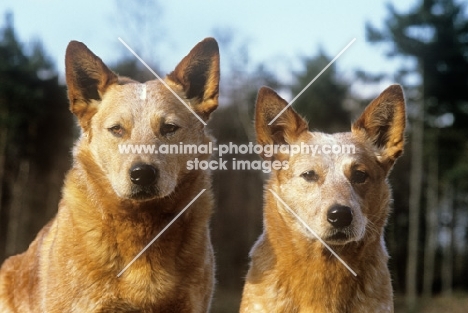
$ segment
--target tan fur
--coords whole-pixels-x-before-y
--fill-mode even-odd
[[[66,74],[71,110],[77,117],[83,132],[74,148],[74,163],[65,180],[63,195],[56,217],[41,231],[25,253],[8,258],[0,270],[0,313],[25,312],[208,312],[214,284],[214,265],[208,225],[213,205],[210,176],[207,171],[187,171],[186,162],[192,158],[209,159],[209,155],[119,154],[118,144],[206,144],[212,140],[205,132],[203,124],[158,80],[146,82],[146,99],[140,99],[144,85],[116,75],[82,43],[70,42],[66,55]],[[216,40],[208,38],[198,44],[165,80],[182,98],[186,98],[193,110],[206,120],[217,105],[219,74],[219,54]],[[130,180],[130,170],[136,164],[147,164],[158,171],[154,183],[141,187]],[[117,274],[203,189],[207,189],[165,233],[118,278]]]
[[[352,126],[352,131],[347,133],[328,134],[308,131],[307,123],[290,107],[271,125],[267,124],[288,104],[273,91],[265,87],[259,91],[256,107],[256,124],[257,140],[259,144],[297,144],[304,143],[316,145],[354,144],[356,154],[310,154],[276,155],[272,158],[288,161],[289,168],[273,171],[265,192],[264,219],[264,232],[251,250],[251,265],[246,279],[241,306],[241,312],[271,312],[358,313],[393,312],[393,297],[390,274],[387,265],[388,256],[383,239],[383,231],[390,209],[391,195],[387,177],[396,159],[403,152],[405,120],[405,105],[401,86],[392,85],[368,106],[362,115]],[[352,223],[338,231],[327,219],[327,210],[336,204],[349,207],[352,213]],[[315,238],[274,196],[268,189],[273,190],[298,215],[357,273],[356,277]],[[307,181],[302,174],[314,171],[313,179]]]

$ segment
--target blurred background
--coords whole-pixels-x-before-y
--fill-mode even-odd
[[[369,102],[389,84],[400,83],[404,86],[408,107],[407,145],[404,156],[399,160],[390,177],[394,198],[393,210],[386,229],[386,239],[391,258],[389,265],[396,295],[396,312],[468,312],[468,144],[468,5],[462,0],[398,0],[387,2],[358,0],[352,1],[238,1],[227,3],[219,1],[118,1],[2,0],[0,8],[0,263],[9,256],[24,251],[37,233],[56,212],[64,176],[71,165],[71,147],[79,132],[68,107],[64,82],[64,52],[69,40],[81,40],[117,73],[143,81],[155,78],[116,39],[121,36],[159,75],[169,72],[196,43],[208,36],[216,37],[220,45],[222,66],[220,106],[208,125],[219,143],[247,143],[255,140],[252,120],[257,89],[264,85],[272,87],[289,101],[297,94],[355,37],[357,41],[297,99],[293,107],[309,120],[311,128],[331,132],[348,131],[351,123]],[[248,263],[248,252],[262,230],[262,207],[263,183],[268,176],[260,171],[227,171],[213,171],[213,186],[217,204],[211,227],[217,262],[217,287],[212,312],[237,312]],[[244,159],[258,159],[257,155],[243,155]]]

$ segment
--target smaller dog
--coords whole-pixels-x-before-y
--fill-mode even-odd
[[[265,195],[264,218],[264,231],[250,253],[251,263],[243,293],[241,313],[274,312],[290,313],[294,312],[335,313],[351,312],[360,313],[393,312],[393,294],[390,275],[387,265],[388,256],[383,237],[383,230],[390,210],[391,194],[387,178],[396,160],[403,152],[405,123],[406,119],[404,95],[400,86],[392,85],[373,101],[351,127],[351,132],[332,134],[308,131],[308,125],[290,106],[272,124],[267,125],[288,104],[271,89],[264,87],[259,91],[256,107],[255,125],[258,143],[262,145],[299,145],[304,144],[318,146],[318,153],[276,154],[273,160],[288,161],[288,166],[272,172]],[[285,204],[290,208],[337,253],[340,259],[356,272],[356,277],[294,216],[285,208]],[[336,151],[335,147],[354,147],[354,153],[325,153]],[[282,201],[275,198],[274,191]]]
[[[188,170],[186,163],[193,158],[209,159],[209,154],[193,154],[119,153],[120,145],[136,145],[157,146],[183,143],[194,145],[208,144],[211,140],[203,124],[158,79],[142,83],[116,75],[82,43],[74,41],[68,45],[66,56],[66,76],[71,110],[77,117],[82,133],[73,150],[74,164],[64,180],[63,195],[56,217],[41,230],[26,252],[7,259],[0,269],[0,313],[52,313],[75,312],[80,313],[167,312],[204,313],[209,310],[214,284],[214,261],[209,228],[209,222],[213,208],[210,171]],[[164,80],[205,122],[217,107],[219,86],[219,52],[217,42],[212,38],[207,38],[196,45]],[[198,195],[197,199],[122,275],[118,275],[148,243],[166,227]]]

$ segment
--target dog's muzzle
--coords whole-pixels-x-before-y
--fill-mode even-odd
[[[151,165],[142,163],[140,163],[132,166],[129,171],[129,178],[132,183],[131,188],[131,193],[130,198],[137,200],[146,200],[154,198],[158,193],[158,189],[156,183],[159,177],[159,173],[158,169]]]
[[[156,180],[158,176],[158,170],[154,167],[150,165],[146,164],[135,164],[130,170],[130,179],[132,183],[141,186],[148,186],[153,184]]]
[[[346,242],[351,238],[352,234],[350,227],[353,220],[353,216],[352,211],[350,207],[337,204],[334,204],[328,209],[327,214],[327,221],[333,226],[333,230],[330,230],[329,236],[327,236],[326,240],[336,243]]]
[[[327,215],[327,219],[330,224],[335,228],[340,229],[344,228],[350,225],[353,219],[353,217],[352,212],[350,207],[336,204],[332,206],[328,209]]]

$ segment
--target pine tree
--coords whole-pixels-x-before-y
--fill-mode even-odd
[[[468,127],[468,94],[466,90],[468,82],[468,20],[466,15],[465,5],[454,0],[418,0],[415,6],[407,12],[399,13],[392,5],[388,5],[388,16],[382,30],[378,29],[369,24],[366,27],[368,40],[374,43],[383,43],[389,46],[388,57],[407,56],[417,59],[417,68],[405,68],[400,72],[417,73],[421,79],[421,85],[418,89],[420,95],[418,101],[413,101],[411,111],[420,112],[411,119],[413,152],[411,170],[413,174],[422,170],[424,165],[424,155],[432,157],[428,166],[437,167],[438,173],[434,174],[433,168],[430,169],[432,182],[436,178],[432,176],[437,174],[442,181],[438,190],[445,190],[447,186],[452,184],[451,178],[439,173],[449,173],[457,168],[457,164],[462,160]],[[409,237],[406,290],[409,310],[414,309],[417,292],[417,261],[419,257],[419,248],[418,229],[420,222],[419,210],[421,194],[422,175],[412,175],[410,202]],[[426,238],[437,238],[430,233],[436,231],[432,222],[426,225]],[[424,140],[434,140],[438,143],[423,146]],[[433,249],[435,245],[427,241],[426,249]],[[432,282],[425,280],[426,294]],[[426,251],[426,256],[433,258],[435,253]],[[423,149],[426,153],[413,153]],[[433,270],[433,266],[428,266],[425,270]],[[425,136],[414,136],[423,132]],[[430,203],[431,208],[438,204]],[[430,155],[437,153],[437,158]],[[439,163],[434,165],[434,158]],[[433,183],[428,187],[433,188]],[[433,277],[431,272],[429,279]]]
[[[69,166],[69,152],[72,135],[72,116],[68,109],[65,88],[58,83],[58,76],[44,49],[39,41],[33,41],[31,45],[24,45],[17,37],[13,24],[13,14],[6,14],[5,25],[0,28],[0,261],[4,257],[24,250],[34,237],[37,232],[56,210],[64,172]]]
[[[348,87],[345,81],[341,81],[338,77],[335,65],[333,64],[307,89],[300,96],[293,104],[294,109],[307,119],[311,128],[316,130],[328,132],[349,131],[350,119],[350,115],[348,111],[344,109],[343,103],[348,93]],[[322,50],[318,55],[314,57],[303,59],[305,70],[295,76],[296,81],[291,90],[294,97],[327,66],[331,60]]]

